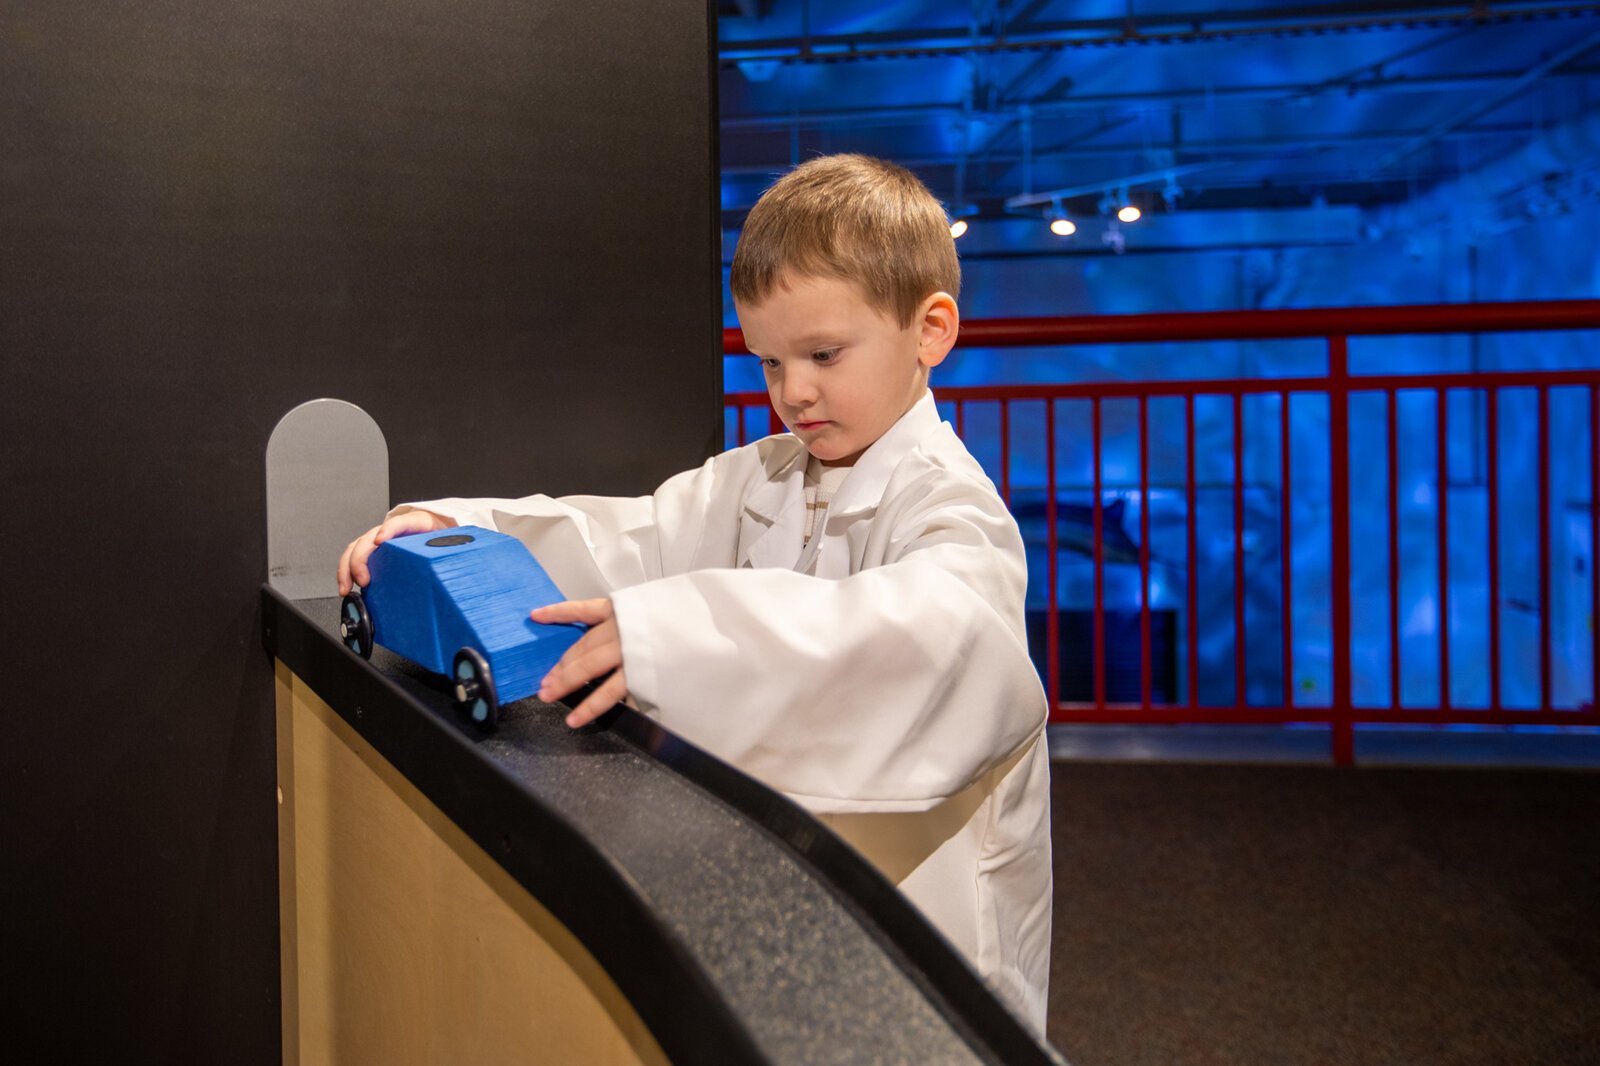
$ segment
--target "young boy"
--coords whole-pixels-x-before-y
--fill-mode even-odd
[[[532,612],[537,622],[583,621],[592,627],[545,678],[539,697],[556,700],[594,679],[606,678],[566,719],[584,726],[625,696],[668,728],[788,795],[835,829],[889,876],[1025,1020],[1044,1031],[1051,916],[1048,764],[1043,735],[1046,702],[1027,652],[1024,624],[1025,561],[1018,528],[980,467],[938,415],[926,382],[958,337],[959,266],[943,209],[914,175],[892,164],[847,154],[811,160],[775,183],[750,212],[734,258],[730,284],[747,345],[761,360],[773,407],[791,431],[717,456],[641,498],[446,499],[403,506],[345,550],[338,571],[340,593],[370,580],[365,562],[376,544],[393,536],[469,523],[522,538],[571,600]]]

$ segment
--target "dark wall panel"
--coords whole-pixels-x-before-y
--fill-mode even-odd
[[[0,2],[0,395],[5,433],[0,553],[6,567],[0,642],[12,689],[0,751],[0,890],[7,966],[28,991],[11,1016],[29,1020],[23,1046],[110,1047],[171,1061],[275,1061],[278,1036],[275,810],[270,670],[258,642],[255,587],[266,577],[262,453],[275,420],[301,400],[334,395],[366,407],[390,438],[393,495],[643,490],[710,453],[721,425],[711,21],[704,0],[518,0],[4,2]]]

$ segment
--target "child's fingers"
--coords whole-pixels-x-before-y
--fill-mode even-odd
[[[371,539],[380,527],[374,527],[351,542],[340,557],[338,568],[338,579],[340,595],[344,595],[349,593],[353,584],[367,585],[371,576],[366,572],[365,559],[372,549]]]
[[[607,712],[627,695],[627,685],[622,669],[619,668],[601,684],[576,708],[566,716],[565,722],[570,728],[577,729],[587,725]]]
[[[338,593],[342,596],[349,594],[351,584],[350,561],[355,542],[353,540],[342,553],[339,559],[336,570]]]
[[[430,532],[438,528],[435,517],[431,512],[419,511],[412,511],[389,518],[373,530],[373,541],[375,546],[395,537],[421,532]]]
[[[538,697],[548,702],[562,698],[594,679],[602,677],[621,666],[622,662],[620,643],[617,638],[614,624],[603,624],[590,631],[572,645],[541,682]]]
[[[365,587],[370,584],[371,577],[367,561],[376,546],[376,537],[381,527],[375,527],[352,544],[351,567],[351,578],[360,586]]]
[[[566,601],[537,608],[529,614],[533,621],[547,624],[573,623],[597,624],[611,618],[614,612],[609,597],[588,600]]]
[[[417,510],[389,518],[352,541],[340,557],[337,571],[338,587],[341,596],[348,594],[353,585],[368,586],[372,577],[366,562],[378,545],[397,536],[433,531],[454,525],[453,521],[423,510]]]

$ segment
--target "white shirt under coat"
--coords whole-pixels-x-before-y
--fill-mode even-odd
[[[1027,650],[1024,616],[1026,569],[1021,534],[993,486],[926,394],[850,469],[809,544],[804,544],[806,450],[793,434],[776,435],[719,455],[665,482],[652,496],[437,500],[405,505],[511,534],[523,539],[568,598],[612,597],[631,698],[665,727],[789,796],[853,844],[889,876],[1023,1018],[1044,1033],[1051,922],[1049,767],[1043,733],[1047,703]]]

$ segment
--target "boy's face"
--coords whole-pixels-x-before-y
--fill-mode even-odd
[[[759,305],[735,304],[747,347],[761,359],[770,399],[780,418],[816,458],[831,465],[850,465],[920,399],[926,388],[928,368],[942,360],[954,340],[955,301],[942,293],[930,298],[911,325],[902,329],[892,316],[868,304],[852,283],[839,279],[786,275]],[[950,318],[948,342],[928,323],[930,303]]]

